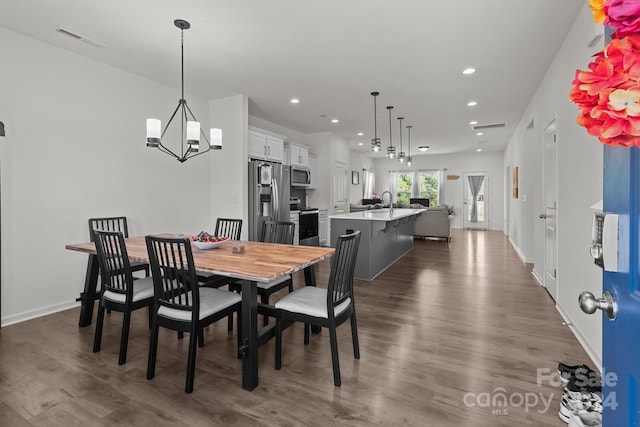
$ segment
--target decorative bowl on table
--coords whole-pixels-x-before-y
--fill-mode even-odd
[[[230,239],[222,236],[220,237],[211,235],[207,233],[201,233],[197,236],[193,236],[191,240],[194,245],[199,249],[203,250],[216,248],[220,246]]]

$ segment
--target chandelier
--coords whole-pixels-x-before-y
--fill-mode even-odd
[[[381,143],[380,138],[377,137],[377,115],[376,102],[376,98],[379,94],[379,92],[371,92],[372,97],[373,95],[374,103],[374,137],[371,141],[371,145],[372,151],[377,152],[381,151]]]
[[[200,128],[200,124],[195,117],[188,106],[184,93],[184,30],[190,29],[190,23],[181,19],[176,19],[173,24],[180,29],[181,35],[181,98],[178,102],[178,104],[163,130],[159,119],[148,118],[146,122],[147,138],[147,146],[158,149],[166,154],[172,156],[182,163],[188,159],[207,152],[211,150],[218,150],[222,148],[222,129],[210,128],[210,138],[208,139],[204,132]],[[181,150],[179,155],[174,152],[162,144],[162,139],[176,114],[180,114],[181,124]],[[205,151],[200,151],[200,135],[207,142]],[[186,144],[185,141],[185,132],[186,134]]]
[[[388,109],[389,113],[389,130],[390,135],[389,146],[387,149],[387,154],[386,156],[391,159],[395,158],[395,148],[392,144],[392,127],[391,110],[395,107],[391,106],[387,106],[386,108]]]
[[[398,117],[399,123],[400,146],[400,150],[397,157],[399,163],[404,163],[406,158],[405,152],[402,151],[402,131],[403,131],[402,127],[402,123],[403,117]]]

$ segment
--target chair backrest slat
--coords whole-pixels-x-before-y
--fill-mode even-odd
[[[93,234],[95,243],[99,266],[100,267],[103,290],[108,290],[118,293],[126,294],[129,301],[132,296],[132,290],[133,278],[124,239],[123,231],[109,231],[95,230]]]
[[[215,233],[214,231],[215,236],[222,237],[227,237],[232,240],[240,240],[242,225],[242,219],[218,218],[216,222]]]
[[[261,242],[285,244],[293,244],[295,231],[295,223],[284,221],[277,222],[273,221],[264,221],[261,236]]]
[[[356,231],[351,234],[339,236],[332,262],[328,288],[327,303],[329,307],[334,307],[343,302],[346,298],[350,298],[353,302],[353,281],[361,231]],[[328,311],[333,314],[333,309]]]
[[[94,241],[94,230],[111,231],[118,231],[122,232],[125,238],[129,238],[127,222],[127,218],[123,216],[118,217],[91,218],[88,220],[90,236],[91,241]]]
[[[154,285],[154,296],[157,307],[163,306],[192,312],[192,319],[197,319],[199,312],[199,290],[190,242],[188,238],[168,238],[152,236],[145,236]]]

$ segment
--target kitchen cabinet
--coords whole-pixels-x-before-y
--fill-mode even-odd
[[[289,144],[287,148],[288,152],[289,165],[294,166],[308,168],[309,166],[309,148],[302,146],[293,144]]]
[[[265,160],[281,163],[284,161],[284,138],[260,132],[256,130],[249,130],[248,145],[248,153],[250,158]]]
[[[319,209],[318,224],[319,245],[324,247],[327,243],[327,238],[328,216],[328,209]]]

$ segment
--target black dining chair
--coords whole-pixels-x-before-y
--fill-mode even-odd
[[[214,236],[221,237],[227,237],[231,240],[240,240],[242,227],[242,219],[217,218],[215,227]],[[197,271],[197,277],[202,286],[214,287],[217,288],[229,284],[229,278],[227,277],[214,274],[203,271]]]
[[[109,231],[119,231],[123,233],[124,238],[129,238],[127,219],[124,215],[117,217],[90,218],[88,221],[90,238],[90,241],[94,242],[94,233],[96,230]],[[144,262],[130,261],[132,271],[144,271],[146,276],[149,277],[149,264]]]
[[[159,335],[159,327],[190,333],[185,393],[193,392],[197,346],[204,346],[204,327],[238,311],[238,331],[242,331],[241,318],[241,296],[236,293],[208,287],[200,287],[197,280],[190,240],[186,238],[170,238],[146,236],[146,243],[151,267],[154,286],[154,306],[147,373],[147,379],[154,379]],[[238,349],[241,344],[241,336],[238,332]]]
[[[328,288],[321,288],[313,286],[304,286],[283,297],[275,303],[276,313],[276,340],[275,369],[280,370],[282,365],[282,331],[284,327],[296,321],[304,322],[304,344],[309,344],[310,326],[314,325],[329,328],[334,382],[334,386],[341,386],[341,381],[338,352],[336,328],[350,318],[354,359],[360,359],[353,288],[354,273],[360,238],[360,230],[353,233],[340,236],[337,241],[335,253],[332,259]]]
[[[94,230],[94,238],[101,275],[101,289],[99,297],[99,303],[94,341],[93,352],[100,352],[105,309],[111,310],[123,313],[123,320],[118,364],[123,365],[126,361],[131,315],[132,311],[145,307],[149,308],[149,323],[151,327],[151,317],[153,302],[153,282],[151,276],[137,279],[133,277],[131,265],[128,256],[122,231],[106,231]]]
[[[221,237],[227,237],[231,240],[240,240],[243,220],[241,219],[221,218],[217,218],[215,227],[214,236]],[[217,288],[227,285],[230,285],[230,280],[228,277],[217,275],[216,274],[197,270],[196,272],[198,280],[201,284],[201,286]],[[233,331],[233,315],[230,315],[228,321],[228,331]]]
[[[293,244],[295,231],[295,223],[283,221],[264,221],[260,241],[266,243]],[[287,275],[271,282],[265,283],[257,282],[257,292],[261,299],[261,304],[268,304],[271,295],[281,289],[288,288],[290,293],[293,292],[293,281],[291,275]],[[242,286],[242,281],[240,280],[230,284],[230,289],[240,292]],[[268,325],[268,315],[264,314],[264,325]]]

